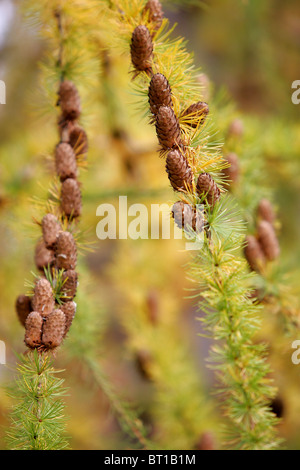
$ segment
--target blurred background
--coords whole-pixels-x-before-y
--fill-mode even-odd
[[[138,410],[151,438],[162,449],[197,449],[202,447],[204,437],[218,446],[219,417],[211,393],[214,377],[205,365],[210,341],[196,336],[201,330],[194,301],[188,297],[192,285],[186,276],[185,265],[189,259],[181,240],[101,240],[96,239],[96,207],[105,202],[117,204],[119,195],[127,195],[129,204],[137,202],[147,205],[175,201],[164,170],[164,161],[157,157],[155,131],[134,111],[128,75],[129,61],[113,53],[100,53],[101,70],[99,81],[83,91],[83,124],[90,137],[89,167],[81,176],[84,206],[81,226],[88,243],[93,242],[93,252],[81,250],[78,316],[67,340],[55,359],[55,366],[63,372],[69,392],[67,399],[68,428],[72,449],[123,449],[133,445],[121,428],[103,387],[87,367],[86,350],[98,362],[118,393]],[[300,107],[291,103],[292,82],[300,78],[300,4],[298,0],[232,0],[182,1],[164,3],[165,16],[178,25],[176,32],[188,40],[188,49],[194,53],[196,66],[201,67],[208,101],[220,106],[216,119],[221,137],[225,139],[230,122],[238,117],[243,122],[245,146],[264,162],[263,184],[272,192],[280,223],[281,262],[287,273],[299,273],[300,251],[300,180],[299,175],[300,137]],[[32,281],[35,269],[33,255],[40,228],[33,223],[33,217],[40,217],[32,198],[45,199],[53,171],[51,158],[57,139],[55,99],[47,103],[41,87],[41,70],[38,64],[48,52],[46,43],[37,36],[35,29],[19,11],[18,2],[0,0],[0,79],[6,81],[6,105],[0,105],[0,339],[6,342],[7,366],[0,366],[0,449],[5,448],[4,435],[10,403],[3,386],[14,377],[15,353],[24,352],[23,331],[16,317],[14,305],[17,295],[26,293],[25,280]],[[280,431],[289,448],[300,449],[300,367],[289,363],[289,342],[284,342],[285,354],[283,358],[279,346],[282,340],[280,329],[273,338],[274,360],[280,392],[276,409],[283,418]]]

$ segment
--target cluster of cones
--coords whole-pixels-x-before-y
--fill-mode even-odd
[[[66,80],[61,82],[58,94],[61,113],[58,124],[60,136],[60,141],[55,150],[55,162],[56,172],[61,182],[60,199],[60,206],[56,213],[46,213],[41,222],[42,236],[37,244],[35,252],[35,263],[41,274],[35,284],[32,296],[20,295],[16,302],[16,309],[19,320],[25,328],[25,344],[29,349],[50,350],[56,348],[60,345],[70,329],[76,310],[76,305],[73,300],[77,292],[78,275],[76,271],[77,257],[77,245],[71,230],[72,223],[76,221],[81,214],[82,207],[80,185],[77,179],[78,173],[78,161],[87,154],[88,146],[87,136],[84,130],[77,122],[81,112],[80,97],[76,87],[72,82]]]
[[[274,225],[276,217],[272,206],[269,200],[263,198],[258,205],[257,216],[257,226],[255,235],[249,235],[246,237],[245,256],[251,269],[256,272],[261,273],[266,265],[266,262],[273,261],[279,257],[280,252],[280,248]]]
[[[133,32],[131,42],[131,58],[136,74],[143,72],[147,73],[151,79],[148,92],[150,109],[152,116],[151,122],[155,123],[156,131],[162,154],[166,156],[166,169],[171,185],[175,191],[197,195],[201,202],[205,202],[208,206],[213,207],[220,198],[220,191],[216,183],[208,173],[199,174],[197,181],[188,160],[186,153],[186,148],[183,137],[184,133],[180,125],[180,119],[187,126],[195,129],[203,125],[209,112],[209,108],[207,103],[200,101],[191,105],[177,117],[174,110],[171,87],[166,77],[160,73],[153,73],[152,63],[153,59],[153,49],[152,34],[145,25],[139,25]],[[202,230],[203,224],[197,224],[198,218],[195,206],[178,201],[173,206],[172,213],[175,221],[179,228],[191,227],[195,231]],[[162,19],[162,10],[159,1],[149,0],[145,8],[149,13],[152,25],[158,17],[157,27],[160,27]],[[157,13],[155,18],[153,13],[154,9]]]

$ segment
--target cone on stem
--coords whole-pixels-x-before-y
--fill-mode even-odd
[[[41,316],[38,312],[32,311],[28,316],[25,323],[25,342],[26,346],[32,349],[37,348],[41,346],[42,331],[43,325],[43,320]]]
[[[209,113],[209,107],[207,103],[199,101],[199,102],[195,103],[190,106],[181,114],[181,118],[184,120],[185,124],[186,124],[193,128],[197,128],[199,125],[203,125]]]
[[[25,323],[28,316],[32,311],[33,310],[31,304],[31,298],[25,295],[19,295],[17,299],[16,300],[16,309],[17,315],[21,324],[25,327]]]
[[[131,60],[134,67],[136,71],[141,72],[145,71],[148,75],[152,75],[152,67],[151,67],[153,51],[153,45],[151,35],[147,27],[143,25],[140,25],[135,28],[132,35],[130,48],[131,54]]]
[[[61,230],[61,226],[57,218],[57,217],[50,213],[44,216],[42,220],[42,228],[43,238],[46,248],[49,249],[53,248],[56,242],[58,235]]]
[[[52,287],[50,283],[47,279],[41,279],[37,281],[37,282],[34,288],[34,294],[32,300],[32,307],[34,311],[39,312],[42,317],[46,317],[53,311],[55,304],[53,291]]]
[[[160,107],[165,106],[169,107],[173,107],[171,87],[168,81],[164,75],[160,73],[156,73],[151,79],[148,91],[149,102],[151,113],[154,115],[156,115]]]
[[[148,14],[148,19],[153,25],[156,32],[161,26],[163,21],[164,14],[163,16],[163,11],[162,6],[159,0],[148,0],[144,8],[144,12]]]
[[[60,269],[70,270],[74,270],[76,266],[77,260],[77,252],[76,243],[73,236],[70,232],[61,232],[58,237],[55,252],[57,268]]]
[[[245,257],[250,267],[253,271],[260,272],[264,266],[266,261],[264,253],[258,241],[255,236],[251,235],[247,235],[245,240],[246,244],[245,243],[244,251]]]
[[[77,178],[77,167],[76,156],[73,149],[71,145],[63,142],[59,144],[56,148],[55,153],[55,158],[56,172],[62,182],[69,178]]]
[[[280,251],[279,243],[273,227],[267,220],[263,220],[259,222],[257,230],[258,232],[258,239],[264,253],[266,257],[269,261],[272,261],[279,257]]]
[[[216,203],[220,200],[220,191],[217,185],[211,176],[207,173],[203,173],[199,175],[196,188],[198,194],[200,198],[205,198],[209,206],[214,207]]]
[[[166,160],[166,170],[168,174],[169,179],[172,186],[175,191],[192,191],[193,187],[193,173],[189,164],[186,158],[182,153],[177,150],[173,150],[168,153]]]
[[[69,178],[63,182],[61,189],[61,210],[67,217],[72,218],[76,218],[80,216],[82,207],[80,186],[77,180]]]
[[[160,107],[156,116],[156,130],[158,139],[161,146],[164,150],[170,149],[182,146],[180,125],[176,116],[172,108],[167,106]]]
[[[74,120],[78,119],[81,113],[81,108],[80,97],[77,89],[73,82],[66,80],[60,84],[59,93],[58,91],[59,100],[58,104],[60,105],[62,112],[63,117],[67,120]]]
[[[62,342],[64,336],[66,324],[66,319],[64,313],[59,309],[52,312],[47,318],[45,322],[43,327],[42,342],[45,347],[49,349],[53,349],[58,347]]]

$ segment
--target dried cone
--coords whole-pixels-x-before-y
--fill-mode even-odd
[[[42,222],[42,228],[43,238],[45,245],[48,249],[53,247],[55,245],[58,235],[61,230],[61,226],[57,218],[57,217],[52,214],[47,214],[43,217]]]
[[[42,331],[43,325],[43,320],[41,316],[38,312],[32,311],[28,316],[25,323],[25,343],[29,348],[33,349],[41,346]]]
[[[269,261],[272,261],[279,257],[280,251],[279,243],[273,227],[269,222],[264,220],[259,222],[257,232],[258,230],[258,239],[264,253],[266,257]]]
[[[61,209],[64,214],[68,217],[73,217],[75,218],[80,216],[82,207],[80,187],[78,181],[74,179],[68,178],[63,183],[61,189]]]
[[[64,313],[59,309],[52,312],[47,318],[44,324],[42,338],[42,342],[45,347],[49,349],[53,349],[61,345],[64,336],[66,325],[66,319]]]
[[[34,294],[32,300],[32,307],[34,311],[39,312],[42,317],[47,317],[53,310],[55,306],[54,296],[52,287],[50,283],[47,279],[41,279],[37,281],[34,290]]]
[[[63,283],[62,291],[66,297],[70,300],[72,300],[76,295],[78,280],[78,275],[76,271],[72,270],[68,270],[63,273],[62,277]]]
[[[244,249],[244,253],[249,265],[252,270],[257,272],[261,272],[261,270],[265,264],[265,256],[261,247],[258,241],[255,236],[249,235],[247,236],[246,237],[246,244]]]
[[[25,295],[19,295],[16,301],[16,310],[20,323],[25,327],[25,323],[28,316],[32,311],[33,310],[31,304],[31,298]]]
[[[270,201],[267,199],[262,199],[259,204],[258,207],[258,217],[268,222],[273,225],[275,221],[276,216],[272,205]]]
[[[163,21],[163,17],[164,17],[161,3],[157,0],[149,0],[146,5],[144,9],[144,12],[148,13],[148,17],[149,21],[153,23],[155,30],[158,30],[161,26]]]
[[[206,200],[209,206],[214,207],[214,206],[220,199],[220,191],[217,185],[211,176],[207,173],[203,173],[199,175],[196,188],[199,196],[200,198],[205,197]]]
[[[131,42],[131,57],[132,63],[135,69],[140,72],[144,71],[150,75],[152,72],[151,64],[153,51],[153,45],[151,36],[149,31],[147,27],[143,25],[139,25],[133,32]]]
[[[183,118],[184,122],[193,128],[197,128],[199,125],[203,125],[209,112],[209,107],[207,103],[203,102],[198,102],[190,106],[182,113],[181,118]]]
[[[192,191],[193,187],[193,174],[190,166],[185,156],[181,154],[178,150],[173,150],[168,153],[166,161],[166,169],[171,184],[174,190],[179,191],[181,190],[186,191]]]
[[[67,120],[74,120],[78,119],[81,113],[81,108],[80,97],[77,89],[73,82],[65,80],[61,83],[58,95],[59,95],[59,103],[62,111],[63,117]]]
[[[77,167],[76,156],[72,147],[72,146],[67,143],[60,143],[56,148],[55,152],[55,156],[56,172],[62,182],[68,178],[77,178]]]
[[[59,236],[58,236],[55,253],[57,266],[58,269],[62,269],[71,270],[75,269],[77,261],[77,254],[76,243],[73,236],[70,232],[61,232]]]
[[[69,137],[69,142],[72,147],[73,148],[76,155],[82,155],[87,153],[88,151],[88,138],[86,133],[84,129],[80,126],[76,124],[70,132]]]
[[[223,175],[226,177],[229,182],[231,182],[235,183],[238,181],[240,172],[238,156],[234,153],[228,153],[224,158],[229,164],[230,166],[222,170]]]
[[[172,208],[172,216],[177,226],[181,229],[187,229],[191,228],[198,233],[202,232],[204,225],[203,218],[202,214],[198,213],[196,210],[196,208],[189,204],[186,204],[181,201],[177,201]]]
[[[151,79],[148,92],[150,108],[152,114],[156,115],[160,107],[164,106],[169,107],[173,107],[171,88],[168,81],[164,75],[160,73],[156,73]]]
[[[76,303],[72,301],[68,301],[70,302],[65,302],[60,308],[63,313],[64,313],[65,317],[65,327],[64,338],[65,338],[70,329],[71,326],[76,313]]]
[[[160,144],[164,150],[171,149],[182,145],[181,138],[181,132],[179,123],[177,118],[172,108],[167,106],[163,106],[159,108],[156,118],[156,130],[158,139]]]
[[[37,244],[36,246],[35,253],[35,263],[37,267],[40,271],[44,272],[44,268],[46,268],[54,263],[54,251],[47,248],[43,239],[40,239]]]

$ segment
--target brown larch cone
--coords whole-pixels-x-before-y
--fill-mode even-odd
[[[34,311],[39,312],[42,317],[46,317],[53,311],[55,304],[54,296],[52,287],[50,283],[47,279],[41,279],[37,281],[37,282],[34,288],[34,294],[32,300],[32,307]]]
[[[217,185],[211,176],[207,173],[203,173],[199,175],[196,188],[198,193],[199,197],[203,198],[203,196],[206,200],[209,206],[214,207],[214,206],[220,199],[220,191]]]
[[[173,150],[168,153],[166,160],[166,169],[171,184],[174,190],[179,191],[181,190],[186,191],[192,191],[193,187],[193,173],[189,164],[185,156],[181,154],[178,150]]]
[[[49,213],[44,216],[42,220],[42,228],[43,238],[45,245],[48,249],[53,248],[56,242],[58,235],[61,230],[61,226],[56,216],[52,214]]]
[[[163,11],[162,6],[159,0],[148,0],[148,1],[144,8],[144,12],[148,13],[148,17],[149,19],[153,24],[155,28],[155,30],[157,30],[161,27],[163,20],[164,14],[163,16]]]
[[[52,312],[47,318],[45,322],[43,327],[42,342],[45,347],[49,349],[53,349],[61,345],[64,336],[66,325],[66,319],[64,314],[61,309],[57,309]]]
[[[264,198],[259,202],[258,209],[258,217],[268,222],[273,225],[275,221],[276,218],[274,210],[272,205],[270,201],[269,200]]]
[[[42,331],[43,325],[43,319],[38,312],[32,311],[28,316],[25,323],[25,343],[29,348],[33,349],[41,346]]]
[[[150,109],[152,114],[156,115],[160,107],[165,106],[169,107],[173,107],[172,96],[171,88],[168,81],[164,75],[160,73],[156,73],[151,79],[148,91]]]
[[[196,450],[216,450],[215,440],[213,434],[210,432],[204,432],[201,437],[199,442],[196,447]]]
[[[73,149],[71,145],[67,143],[61,143],[56,147],[55,154],[55,158],[56,172],[62,182],[68,178],[77,178],[77,165],[76,156]]]
[[[28,316],[32,311],[33,310],[31,304],[31,298],[25,295],[20,295],[16,300],[16,310],[20,323],[25,327],[25,323]]]
[[[171,149],[182,145],[181,138],[181,132],[179,123],[177,118],[172,108],[167,106],[160,107],[156,116],[156,130],[158,139],[160,144],[164,150]]]
[[[43,239],[40,239],[37,244],[35,250],[35,258],[34,256],[36,266],[40,271],[44,272],[44,268],[46,268],[54,263],[54,251],[47,248]]]
[[[80,216],[82,207],[80,186],[77,180],[69,178],[63,182],[61,189],[61,209],[64,214],[68,217],[73,217],[75,218]]]
[[[61,311],[64,313],[65,317],[65,328],[64,337],[66,337],[66,336],[69,331],[76,313],[76,303],[72,301],[69,301],[60,306]]]
[[[260,272],[265,264],[265,256],[261,247],[258,241],[255,236],[251,235],[247,235],[245,240],[246,244],[244,250],[245,257],[250,267],[253,271]]]
[[[59,235],[57,240],[55,253],[57,266],[58,269],[62,269],[71,270],[75,269],[77,261],[77,252],[76,243],[73,236],[70,232],[61,232]]]
[[[88,138],[86,133],[84,129],[80,126],[76,124],[70,132],[69,137],[69,142],[72,147],[73,148],[76,155],[82,155],[87,153],[88,151]]]
[[[264,253],[266,257],[269,261],[272,261],[279,257],[280,249],[278,240],[272,224],[264,220],[263,220],[258,223],[257,231],[258,233],[258,239]]]
[[[239,161],[238,157],[235,153],[231,152],[224,156],[224,160],[228,162],[230,166],[223,169],[222,170],[223,175],[226,177],[228,182],[235,183],[238,181],[240,172]]]
[[[152,71],[151,62],[152,61],[153,47],[152,39],[149,31],[147,27],[143,25],[139,25],[141,26],[136,27],[132,35],[130,50],[131,50],[131,57],[132,63],[137,71],[144,71],[150,75],[151,75]]]
[[[230,137],[234,137],[239,138],[237,137],[242,137],[244,133],[244,126],[243,121],[237,118],[236,117],[231,123],[228,129],[228,136]]]
[[[194,207],[190,204],[186,204],[181,201],[177,201],[172,208],[172,216],[177,226],[181,229],[187,229],[191,228],[198,233],[202,232],[204,224],[203,217],[196,209],[196,207]]]
[[[207,103],[203,102],[198,102],[194,104],[193,104],[186,109],[181,115],[181,118],[183,118],[184,122],[193,128],[197,128],[199,124],[200,125],[203,125],[209,112],[209,107]]]
[[[76,295],[78,280],[78,275],[76,271],[72,270],[68,270],[63,273],[62,278],[63,282],[62,291],[66,297],[70,300],[72,300]]]
[[[76,120],[80,116],[81,112],[81,108],[80,97],[77,89],[73,82],[66,80],[61,83],[59,90],[59,104],[61,108],[64,118],[68,120]]]

